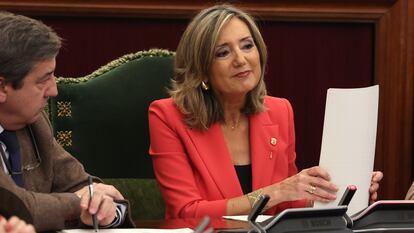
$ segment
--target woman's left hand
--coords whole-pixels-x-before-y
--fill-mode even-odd
[[[383,177],[383,173],[380,171],[375,171],[372,173],[371,184],[371,185],[369,189],[370,197],[370,204],[374,203],[377,200],[378,196],[377,192],[379,188],[379,183],[382,179]]]

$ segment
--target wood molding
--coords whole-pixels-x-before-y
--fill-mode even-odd
[[[374,76],[374,82],[380,85],[380,103],[375,168],[384,172],[385,176],[381,185],[380,194],[380,199],[396,199],[403,198],[411,182],[412,176],[413,110],[413,91],[414,21],[414,1],[408,0],[316,0],[312,1],[302,0],[258,0],[256,1],[244,1],[235,5],[252,13],[260,19],[282,21],[315,21],[338,22],[364,22],[374,24],[376,29]],[[109,0],[76,0],[46,1],[34,0],[0,1],[0,9],[16,12],[28,15],[61,15],[99,17],[130,17],[171,18],[188,18],[206,6],[202,1],[183,0],[179,1],[163,1],[125,0],[121,1]]]
[[[411,182],[412,176],[412,124],[413,116],[412,112],[413,104],[413,86],[412,77],[413,61],[408,52],[411,45],[411,52],[414,39],[412,31],[413,4],[408,0],[400,0],[395,2],[384,15],[381,16],[376,23],[377,27],[375,59],[375,77],[376,81],[380,86],[380,104],[377,140],[376,161],[376,168],[383,171],[385,175],[384,179],[382,183],[381,198],[388,199],[392,199],[403,198]]]
[[[203,1],[181,0],[170,1],[162,0],[145,1],[143,0],[124,0],[120,1],[112,0],[91,0],[87,1],[79,0],[62,0],[58,1],[46,0],[30,0],[8,1],[0,0],[0,9],[30,15],[54,15],[77,16],[128,17],[148,17],[185,18],[189,18],[201,9],[213,4],[207,4]],[[349,0],[345,1],[339,0],[318,0],[314,1],[298,0],[280,0],[276,1],[268,0],[262,0],[254,1],[250,0],[248,1],[234,1],[236,6],[248,11],[259,17],[267,19],[288,19],[292,17],[315,20],[315,18],[330,19],[352,18],[365,19],[379,18],[396,0]]]

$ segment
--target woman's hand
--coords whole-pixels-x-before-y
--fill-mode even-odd
[[[383,177],[383,173],[380,171],[375,171],[372,173],[371,184],[369,189],[370,197],[370,204],[374,203],[377,200],[378,196],[377,192],[379,188],[379,183],[382,179]]]
[[[12,217],[7,220],[4,217],[0,216],[0,233],[35,233],[35,231],[34,227],[30,224],[28,224],[24,221],[15,216]]]
[[[302,170],[301,172],[284,180],[281,182],[264,188],[265,193],[267,193],[271,196],[270,206],[272,206],[285,201],[289,201],[305,199],[312,201],[328,202],[332,201],[336,199],[335,193],[339,190],[334,184],[330,182],[330,177],[328,173],[320,167],[316,166],[311,168]]]

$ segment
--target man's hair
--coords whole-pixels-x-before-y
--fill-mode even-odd
[[[207,130],[214,122],[224,122],[224,117],[223,108],[212,90],[207,91],[203,91],[200,84],[206,78],[210,77],[210,71],[214,56],[214,51],[218,37],[224,25],[229,22],[232,18],[236,17],[244,22],[248,27],[259,52],[261,68],[261,75],[258,85],[251,91],[247,95],[245,105],[241,111],[247,115],[264,111],[264,97],[266,94],[266,89],[264,81],[264,75],[267,58],[266,46],[259,30],[252,17],[246,13],[230,5],[224,4],[214,6],[201,11],[190,23],[182,36],[176,51],[175,64],[175,76],[173,80],[169,92],[171,96],[180,110],[185,116],[184,121],[189,127],[201,130]]]
[[[2,77],[8,82],[12,84],[13,88],[20,88],[22,85],[22,81],[31,70],[36,62],[43,61],[55,57],[58,53],[61,47],[61,38],[49,27],[37,20],[25,16],[12,14],[8,12],[0,11],[0,77]]]

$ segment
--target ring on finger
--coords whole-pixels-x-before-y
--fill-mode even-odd
[[[312,185],[310,185],[309,189],[308,189],[305,191],[311,194],[314,194],[316,190],[316,187]]]

